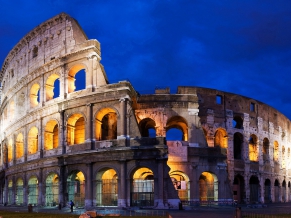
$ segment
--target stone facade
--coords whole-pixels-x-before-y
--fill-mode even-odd
[[[11,205],[25,205],[29,204],[51,206],[60,204],[65,205],[69,200],[73,200],[77,206],[93,207],[100,206],[168,208],[178,208],[180,201],[185,205],[209,203],[228,204],[235,200],[241,203],[258,202],[281,202],[290,200],[290,121],[281,113],[265,104],[249,98],[211,89],[192,87],[178,87],[177,94],[170,94],[170,89],[157,89],[153,95],[139,95],[128,81],[121,81],[115,84],[109,84],[104,68],[101,64],[101,50],[98,40],[88,40],[78,23],[68,15],[62,13],[41,24],[24,37],[19,42],[9,53],[5,60],[0,73],[1,87],[1,120],[0,203]],[[182,134],[177,141],[165,141],[166,134],[174,128]],[[83,73],[85,79],[84,88],[77,90],[78,75]]]

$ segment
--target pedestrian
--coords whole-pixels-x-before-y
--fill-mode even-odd
[[[74,203],[71,199],[70,201],[70,205],[71,213],[73,212]]]

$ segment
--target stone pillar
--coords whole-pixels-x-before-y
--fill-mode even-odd
[[[127,198],[127,189],[126,184],[127,182],[126,178],[127,170],[127,164],[126,160],[120,160],[120,178],[117,180],[119,181],[118,184],[119,185],[118,190],[118,207],[125,207],[127,206],[126,202]]]
[[[65,126],[64,115],[65,111],[63,110],[59,110],[60,118],[60,123],[59,134],[60,140],[59,145],[61,146],[62,150],[62,154],[65,154],[66,152],[65,134]]]
[[[246,196],[246,200],[245,198],[246,202],[246,203],[250,203],[250,194],[249,179],[250,179],[249,176],[245,176],[244,179],[245,186]]]
[[[265,193],[264,182],[263,177],[259,178],[260,180],[259,179],[260,185],[260,202],[265,203],[264,201],[265,201],[264,197]]]
[[[8,202],[8,179],[6,175],[5,179],[5,183],[4,192],[5,193],[4,196],[4,204],[7,204]]]
[[[67,95],[68,86],[67,84],[66,77],[67,79],[66,75],[67,71],[66,73],[67,69],[66,71],[66,65],[63,65],[63,66],[60,71],[61,71],[60,82],[60,97],[63,99],[65,99]]]
[[[126,116],[127,104],[127,100],[126,98],[122,98],[118,101],[120,101],[120,123],[119,127],[118,134],[117,138],[123,138],[127,136],[126,123]]]
[[[40,118],[39,119],[39,125],[38,140],[38,149],[40,156],[40,158],[43,158],[43,134],[44,136],[43,131],[43,127],[42,120],[44,119]]]
[[[86,111],[87,120],[85,128],[85,141],[89,143],[91,143],[93,139],[93,105],[91,104],[87,104]],[[91,148],[92,150],[92,145]]]
[[[93,63],[92,70],[92,90],[93,92],[96,88],[97,86],[97,77],[98,71],[97,73],[98,64],[98,60],[97,56],[93,56],[93,61],[92,65]]]
[[[155,205],[157,205],[156,209],[157,208],[164,208],[164,173],[164,159],[159,159],[158,162],[158,175],[154,175],[155,179],[154,190],[157,195],[155,194],[155,198],[157,196],[155,199]]]
[[[12,144],[13,142],[12,147],[12,152],[13,150],[12,155],[12,159],[13,165],[16,165],[16,137],[13,133],[12,138]]]
[[[24,162],[28,161],[27,160],[28,146],[28,139],[27,141],[28,137],[27,126],[24,127],[23,137],[24,141],[23,139],[24,153]]]
[[[86,181],[85,200],[85,206],[88,210],[89,209],[93,206],[93,191],[92,193],[93,187],[93,164],[91,163],[87,164],[86,163],[87,169],[87,176]]]
[[[66,189],[65,172],[65,167],[62,165],[61,167],[60,165],[59,172],[60,172],[59,177],[59,203],[62,207],[67,205],[64,203],[66,203],[65,197]]]
[[[45,198],[45,193],[43,181],[43,168],[40,168],[39,170],[39,174],[38,189],[38,205],[42,205],[44,204],[43,197],[44,196]]]
[[[92,73],[93,69],[93,56],[91,56],[87,58],[89,63],[88,62],[89,67],[88,65],[88,70],[86,70],[86,89],[88,89],[92,88],[93,83],[92,78],[93,80],[93,74],[92,76],[93,72]]]

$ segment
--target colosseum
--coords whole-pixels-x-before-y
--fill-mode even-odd
[[[152,90],[154,94],[139,94],[127,80],[112,84],[108,81],[104,67],[100,64],[101,56],[100,43],[94,39],[88,39],[76,20],[65,13],[61,13],[36,27],[21,39],[7,55],[0,72],[1,92],[1,123],[0,200],[0,204],[25,206],[29,204],[50,207],[58,205],[66,205],[69,200],[73,200],[76,206],[88,208],[109,206],[120,207],[177,208],[182,204],[187,205],[215,204],[250,203],[286,202],[291,200],[290,154],[291,140],[290,120],[274,108],[254,99],[213,89],[181,86],[177,88],[176,94],[171,94],[169,88]],[[166,140],[167,133],[174,129],[181,134],[177,140]],[[81,88],[76,84],[84,84]]]

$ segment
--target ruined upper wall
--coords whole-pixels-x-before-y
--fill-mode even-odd
[[[77,49],[79,49],[78,46],[87,42],[87,37],[79,25],[76,20],[75,20],[65,13],[61,13],[36,27],[21,39],[8,54],[3,64],[0,74],[0,81],[2,86],[5,80],[13,83],[13,80],[19,79],[25,76],[39,67],[53,60],[73,52]],[[100,45],[97,40],[93,40],[92,44],[94,44],[100,52]],[[14,84],[9,84],[10,87]]]

